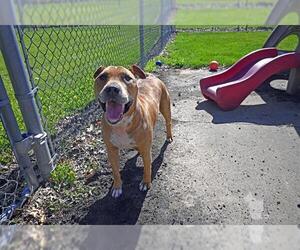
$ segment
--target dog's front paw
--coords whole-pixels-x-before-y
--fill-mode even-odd
[[[122,187],[116,188],[113,187],[112,190],[112,194],[111,194],[113,198],[117,198],[121,196],[122,194]]]
[[[173,138],[171,137],[169,137],[166,139],[167,143],[172,143],[173,142]]]
[[[139,185],[139,187],[140,191],[144,192],[150,189],[151,187],[151,183],[145,183],[143,180]]]

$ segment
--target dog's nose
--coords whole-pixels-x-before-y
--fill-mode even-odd
[[[119,94],[120,90],[120,89],[114,86],[110,86],[109,88],[108,86],[106,90],[108,94]]]

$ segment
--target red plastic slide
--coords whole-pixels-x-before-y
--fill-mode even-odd
[[[276,48],[265,48],[253,52],[240,59],[238,62],[228,69],[218,74],[206,77],[200,80],[200,88],[205,98],[215,101],[222,110],[232,110],[238,107],[245,98],[254,90],[267,80],[271,76],[292,68],[296,68],[300,67],[300,53],[295,52],[280,54]]]

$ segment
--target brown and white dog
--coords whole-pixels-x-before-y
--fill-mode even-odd
[[[101,67],[94,73],[95,84],[94,86],[96,99],[99,101],[104,111],[104,114],[101,122],[104,142],[106,144],[108,155],[108,159],[111,165],[114,179],[112,195],[115,199],[122,194],[122,183],[119,170],[120,168],[119,149],[128,148],[136,149],[143,159],[144,169],[143,179],[139,187],[141,191],[145,191],[151,187],[152,144],[154,127],[160,110],[166,121],[167,138],[168,142],[173,141],[172,132],[170,98],[168,91],[164,83],[157,78],[151,75],[147,75],[138,66],[133,65],[130,70],[123,67],[110,66],[108,67]]]

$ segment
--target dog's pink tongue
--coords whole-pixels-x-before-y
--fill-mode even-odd
[[[115,122],[119,120],[122,117],[124,109],[124,105],[109,101],[109,102],[106,103],[106,113],[107,119],[111,122]]]

